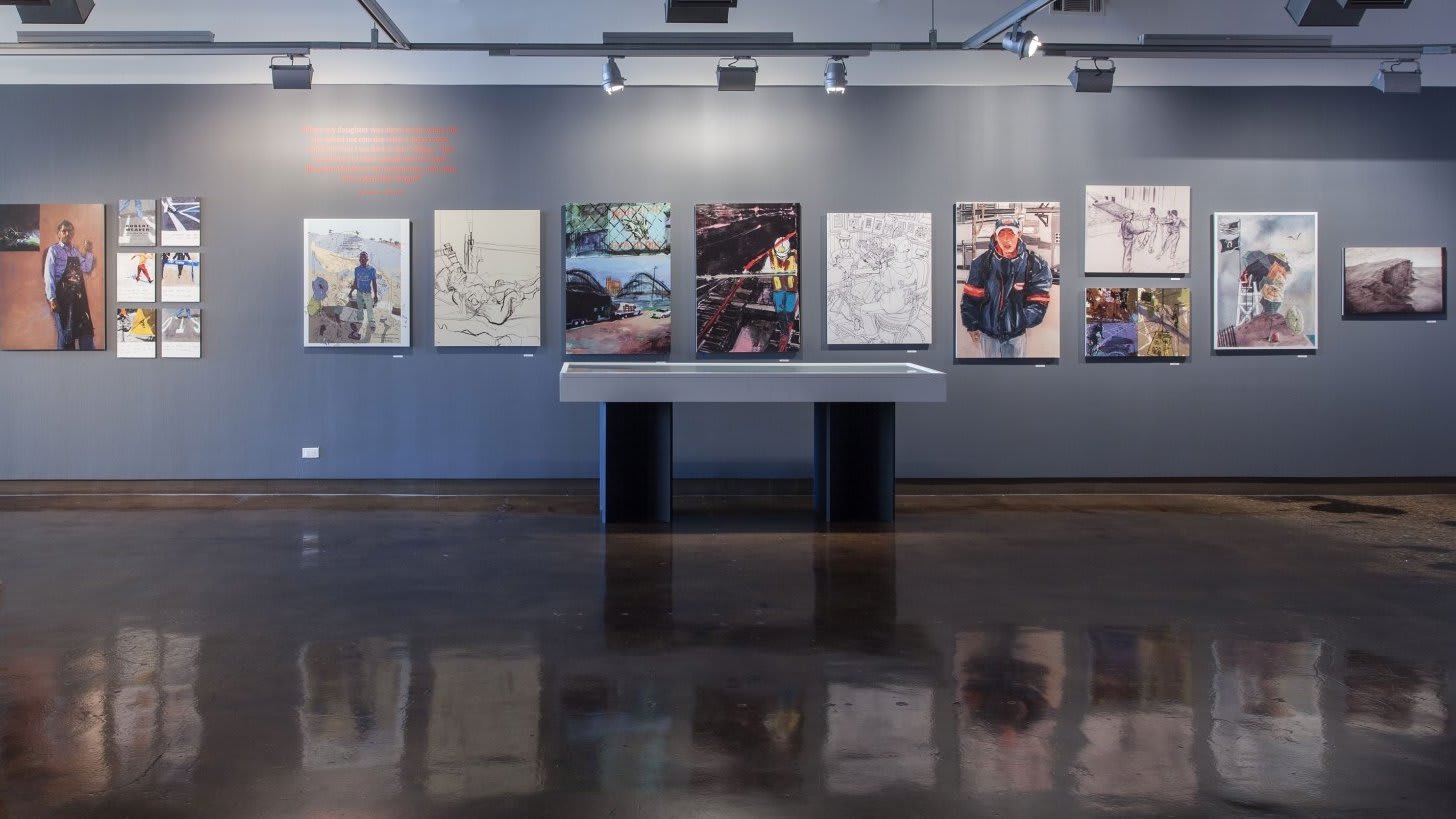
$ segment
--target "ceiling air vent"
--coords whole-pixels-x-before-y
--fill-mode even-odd
[[[1105,0],[1054,0],[1051,9],[1052,13],[1079,14],[1103,14],[1105,6]]]

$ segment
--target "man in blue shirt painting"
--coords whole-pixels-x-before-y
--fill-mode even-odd
[[[359,252],[359,264],[354,271],[354,281],[349,294],[365,312],[366,322],[365,331],[366,335],[374,326],[373,309],[378,296],[377,272],[375,268],[369,265],[369,257],[367,252]],[[348,337],[354,340],[361,340],[359,329],[356,324]]]
[[[52,316],[57,337],[57,350],[94,350],[94,331],[84,279],[94,270],[95,260],[92,241],[87,239],[82,250],[78,250],[73,244],[75,229],[72,222],[62,219],[57,226],[57,240],[46,252],[43,269],[44,291]]]

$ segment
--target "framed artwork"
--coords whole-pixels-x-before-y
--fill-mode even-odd
[[[700,204],[695,206],[697,317],[696,351],[703,353],[794,355],[800,350],[800,205],[796,203],[766,203],[762,204]]]
[[[201,308],[185,305],[183,306],[166,306],[161,311],[159,336],[161,341],[163,358],[200,358],[203,312]]]
[[[118,229],[117,240],[119,245],[134,247],[154,247],[157,243],[157,201],[153,199],[126,199],[118,201],[117,222]]]
[[[1215,213],[1213,250],[1215,350],[1283,349],[1292,351],[1315,350],[1318,346],[1318,215],[1312,212],[1270,213]]]
[[[60,350],[85,351],[106,349],[113,316],[107,313],[107,258],[105,234],[106,216],[103,204],[21,204],[0,206],[0,350]]]
[[[963,202],[955,206],[955,315],[956,337],[955,360],[959,363],[993,360],[1056,361],[1060,355],[1060,204],[1055,202]]]
[[[120,303],[151,302],[156,301],[158,270],[154,251],[124,251],[116,254],[116,300]]]
[[[541,212],[537,210],[436,210],[434,217],[434,342],[435,346],[538,347],[541,342],[541,269],[540,254]]]
[[[161,300],[165,302],[199,302],[202,272],[200,251],[172,251],[159,253],[159,265],[161,288]]]
[[[829,345],[929,345],[931,341],[933,288],[931,279],[932,217],[931,213],[831,213],[827,215],[826,312],[827,341]]]
[[[1137,356],[1141,358],[1184,359],[1191,354],[1191,291],[1186,288],[1139,288],[1137,292]]]
[[[671,346],[671,209],[669,203],[574,203],[563,206],[565,349],[567,355],[667,355]]]
[[[116,312],[117,346],[117,358],[140,358],[151,359],[156,357],[157,341],[157,311],[153,308],[118,308]]]
[[[404,219],[305,219],[305,242],[303,288],[305,347],[365,346],[408,347],[410,343],[410,222]]]
[[[1182,276],[1190,272],[1189,240],[1191,188],[1185,186],[1101,185],[1086,187],[1085,267],[1087,275],[1141,275]]]
[[[1370,248],[1352,247],[1344,250],[1343,303],[1342,315],[1349,317],[1376,316],[1401,316],[1422,317],[1441,316],[1446,313],[1446,251],[1443,247]]]
[[[197,247],[201,245],[202,211],[200,198],[195,196],[189,197],[169,197],[161,199],[159,216],[160,228],[160,245],[165,246]]]
[[[1086,358],[1134,358],[1138,351],[1138,337],[1136,316],[1137,306],[1137,290],[1129,288],[1088,288],[1085,294],[1085,327],[1084,334]]]

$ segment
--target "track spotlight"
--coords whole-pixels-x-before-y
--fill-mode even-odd
[[[625,80],[613,57],[608,57],[603,69],[601,85],[606,94],[611,95],[625,88]]]
[[[1023,24],[1019,22],[1011,29],[1007,31],[1002,40],[1002,46],[1004,50],[1016,54],[1022,59],[1034,56],[1040,52],[1042,44],[1038,36],[1033,32],[1023,28]]]
[[[717,87],[719,91],[754,91],[756,87],[756,76],[758,68],[756,61],[749,57],[735,57],[726,64],[720,62],[717,67]],[[745,60],[752,61],[752,65],[740,67],[737,63]]]
[[[1116,68],[1112,60],[1105,60],[1098,58],[1092,58],[1090,67],[1083,67],[1081,59],[1077,62],[1068,78],[1075,92],[1082,93],[1110,93],[1113,87]],[[1104,62],[1108,63],[1107,68],[1100,65]]]
[[[831,57],[826,63],[824,78],[824,86],[827,94],[843,94],[847,87],[847,68],[843,57]]]
[[[294,55],[272,57],[270,64],[273,88],[279,90],[306,90],[311,88],[313,72],[311,60],[301,65],[294,63],[300,56]],[[289,64],[281,64],[277,61],[287,59]]]
[[[1373,79],[1372,86],[1383,93],[1392,93],[1415,94],[1420,93],[1422,88],[1422,75],[1419,62],[1415,60],[1394,60],[1383,64]],[[1404,70],[1400,66],[1412,66],[1412,69]]]

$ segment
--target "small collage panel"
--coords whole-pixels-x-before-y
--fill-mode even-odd
[[[118,358],[201,358],[202,311],[201,307],[202,271],[200,244],[202,224],[202,203],[198,196],[119,200],[117,214],[118,244],[126,248],[116,254],[116,309],[114,317]]]
[[[1084,352],[1087,359],[1161,359],[1180,360],[1188,357],[1191,350],[1191,296],[1188,288],[1088,288],[1085,292]]]

